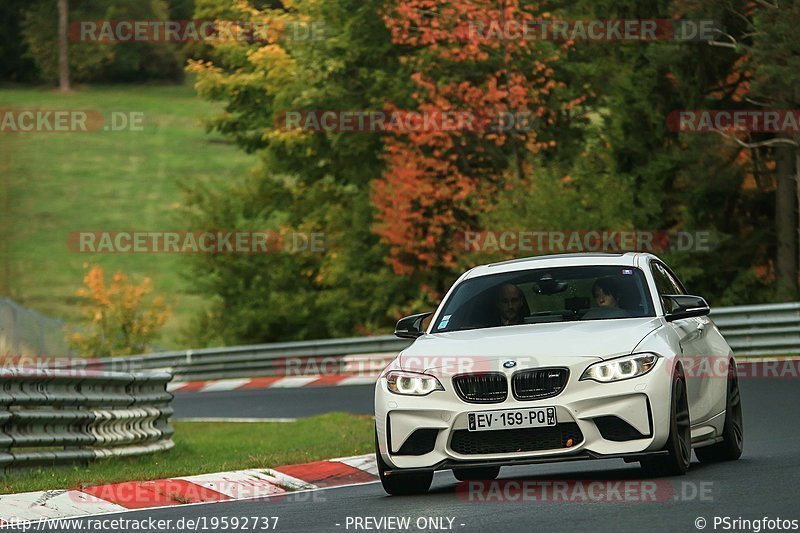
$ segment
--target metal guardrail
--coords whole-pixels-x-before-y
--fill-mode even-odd
[[[95,360],[89,364],[89,368],[112,370],[166,370],[173,373],[176,381],[187,381],[266,376],[311,375],[314,368],[320,368],[320,374],[363,374],[381,370],[387,359],[409,345],[411,341],[390,336],[366,337],[280,343],[167,352],[136,356]],[[736,354],[742,356],[788,354],[800,354],[800,303],[713,308],[711,317],[719,327]]]
[[[800,354],[800,303],[792,303],[757,305],[717,308],[712,310],[711,317],[719,328],[737,356],[777,355]]]
[[[103,457],[138,455],[173,448],[173,431],[169,419],[173,412],[169,404],[173,395],[165,389],[172,376],[168,373],[119,373],[73,370],[22,369],[0,369],[0,472],[10,468],[51,465],[56,463],[87,462]]]
[[[107,370],[160,370],[172,372],[176,381],[210,380],[232,378],[285,375],[307,375],[315,373],[313,369],[319,369],[319,374],[362,374],[372,370],[380,371],[383,367],[380,363],[389,354],[394,355],[411,344],[411,340],[388,336],[376,336],[309,341],[291,342],[167,352],[145,355],[99,359],[88,362],[87,368]],[[375,368],[377,360],[380,368]]]

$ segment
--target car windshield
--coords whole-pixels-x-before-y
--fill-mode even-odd
[[[599,320],[655,316],[644,275],[638,268],[615,266],[577,266],[527,270],[479,277],[462,282],[451,295],[433,328],[432,333],[493,327],[553,322]]]

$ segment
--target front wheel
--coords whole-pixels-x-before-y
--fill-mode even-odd
[[[722,435],[722,441],[712,445],[695,449],[696,455],[701,462],[707,463],[736,460],[741,456],[743,449],[743,422],[741,398],[735,366],[731,365],[728,371],[726,401],[726,412]]]
[[[387,476],[386,472],[389,468],[382,458],[378,443],[377,431],[375,437],[375,446],[377,467],[381,483],[385,492],[390,495],[409,495],[424,494],[429,490],[433,477],[433,471],[426,472],[404,473],[397,473]]]
[[[641,465],[646,474],[660,476],[684,475],[688,470],[690,465],[692,453],[690,419],[685,377],[681,368],[677,367],[673,378],[671,394],[670,425],[670,432],[664,449],[669,453],[665,456],[661,456],[641,461]]]

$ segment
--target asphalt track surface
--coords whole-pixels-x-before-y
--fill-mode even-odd
[[[373,405],[374,385],[355,385],[351,386],[327,387],[273,388],[195,393],[191,392],[177,392],[172,402],[172,406],[175,411],[174,418],[237,417],[244,418],[301,418],[334,411],[373,415],[374,411]]]
[[[278,516],[277,531],[307,532],[324,531],[366,531],[354,527],[354,517],[411,517],[411,527],[407,529],[379,529],[394,531],[433,530],[416,527],[415,520],[428,517],[454,518],[451,530],[472,532],[585,531],[698,531],[696,519],[706,519],[704,531],[725,531],[722,522],[714,528],[714,516],[758,520],[765,518],[800,521],[800,383],[797,378],[741,378],[745,428],[745,451],[740,461],[703,466],[695,461],[686,476],[656,480],[660,484],[667,483],[675,487],[675,496],[654,502],[626,501],[612,503],[577,501],[469,501],[463,491],[456,492],[457,482],[450,472],[437,473],[430,493],[422,496],[388,498],[377,483],[331,489],[274,499],[181,506],[108,515],[102,518],[148,519],[190,519],[222,517]],[[645,480],[636,464],[626,464],[619,459],[507,468],[501,470],[501,479],[523,482],[615,480]],[[355,391],[343,389],[327,389],[327,404],[340,394],[349,397]],[[752,527],[726,530],[767,531],[764,527]],[[183,531],[175,526],[158,531]],[[702,489],[704,497],[691,496]],[[675,499],[682,493],[688,497]]]

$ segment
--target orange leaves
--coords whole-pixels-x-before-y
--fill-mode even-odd
[[[750,58],[747,54],[742,54],[735,62],[725,80],[725,86],[721,89],[710,92],[709,97],[717,99],[721,99],[730,94],[731,99],[736,102],[741,102],[750,92],[750,81],[752,78],[752,72],[746,68]]]
[[[103,273],[102,269],[98,267],[92,267],[84,277],[84,284],[87,286],[78,290],[76,295],[86,298],[91,298],[100,305],[107,305],[110,303],[108,297],[107,291],[105,287]]]
[[[89,323],[84,330],[72,332],[68,335],[68,342],[83,355],[97,357],[143,353],[171,314],[161,297],[155,298],[149,303],[144,302],[152,290],[152,281],[147,277],[137,284],[130,281],[127,274],[120,272],[114,273],[110,284],[106,284],[104,270],[96,265],[90,268],[84,277],[84,287],[77,289],[76,294],[83,299],[84,315]]]
[[[386,171],[374,184],[371,197],[377,211],[376,231],[390,247],[390,263],[400,275],[457,265],[459,251],[454,245],[453,235],[472,228],[481,214],[492,207],[492,200],[512,165],[517,169],[526,169],[525,155],[556,145],[554,141],[544,142],[538,139],[538,127],[552,123],[552,94],[564,85],[556,79],[552,63],[558,60],[558,47],[550,43],[514,37],[523,25],[552,17],[549,13],[535,13],[529,4],[522,5],[518,0],[406,0],[385,4],[384,21],[392,31],[393,42],[410,50],[405,63],[415,68],[411,78],[418,88],[412,95],[420,112],[469,112],[474,127],[453,131],[394,132],[387,136],[385,145]],[[523,115],[534,118],[524,127],[506,127],[505,117]],[[566,106],[578,105],[584,100],[576,98]]]
[[[507,60],[511,60],[515,54],[528,54],[535,50],[529,43],[524,31],[526,27],[535,26],[537,22],[549,18],[549,14],[534,14],[521,8],[518,0],[508,0],[502,3],[489,0],[407,0],[409,1],[387,3],[383,19],[392,32],[392,38],[395,43],[426,50],[430,55],[439,59],[457,62],[476,61],[486,61],[490,55],[500,53]]]

